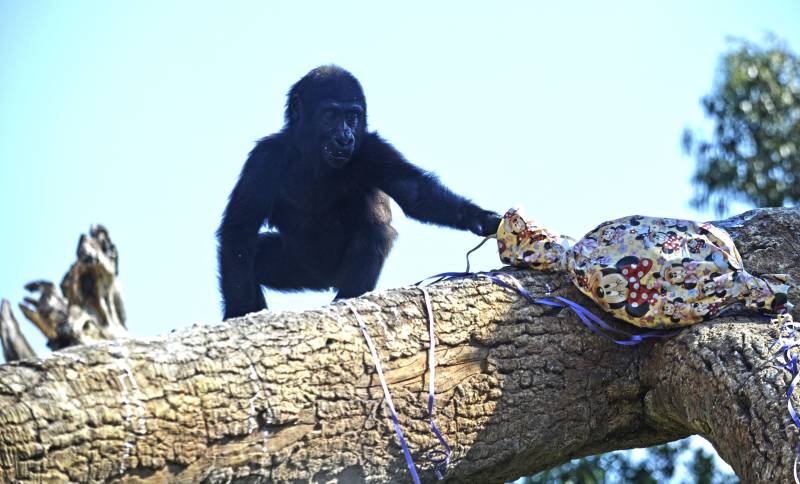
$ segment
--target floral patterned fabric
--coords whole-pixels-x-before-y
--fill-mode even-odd
[[[741,258],[729,234],[723,230],[710,224],[684,220],[641,216],[631,216],[602,223],[577,242],[549,231],[528,220],[515,208],[505,214],[500,224],[497,235],[500,257],[503,262],[514,266],[542,270],[564,269],[581,291],[612,315],[637,326],[648,328],[667,328],[691,325],[714,317],[735,305],[741,305],[768,314],[782,313],[792,306],[787,302],[788,276],[780,274],[755,277],[744,270]]]

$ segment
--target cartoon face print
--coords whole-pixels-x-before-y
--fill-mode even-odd
[[[697,238],[693,238],[688,240],[686,245],[690,253],[698,254],[702,251],[706,244],[704,240]]]
[[[600,273],[596,274],[591,283],[592,291],[600,301],[601,305],[605,305],[610,309],[617,309],[624,306],[627,295],[627,280],[615,269],[605,269]]]
[[[697,285],[699,281],[698,275],[696,273],[698,262],[688,258],[684,258],[681,263],[673,263],[663,271],[662,278],[673,286],[681,286],[687,289],[694,289]]]
[[[652,259],[640,259],[634,256],[628,256],[619,260],[614,267],[604,269],[593,276],[590,285],[591,292],[597,297],[599,303],[609,309],[619,309],[624,307],[629,316],[639,317],[644,316],[648,311],[652,302],[657,298],[657,294],[643,285],[640,280],[652,269]]]
[[[649,234],[650,239],[653,243],[657,245],[661,245],[665,243],[668,239],[668,234],[665,232],[658,231],[660,232],[653,232]]]
[[[669,230],[671,231],[649,231],[646,233],[642,233],[635,238],[642,241],[647,248],[654,246],[661,248],[662,252],[666,254],[672,253],[680,248],[680,240],[676,232]]]
[[[685,302],[682,298],[678,297],[673,299],[662,299],[657,303],[656,312],[669,317],[673,324],[690,324],[698,321],[702,316],[697,313],[710,313],[710,307],[701,303],[693,303]],[[701,305],[695,306],[697,304]]]
[[[511,243],[515,240],[517,246],[522,246],[529,243],[538,241],[542,239],[542,237],[537,237],[537,233],[531,229],[534,227],[533,222],[527,222],[523,216],[518,211],[510,211],[504,215],[506,226],[506,232],[509,232],[513,238]]]
[[[672,231],[666,232],[666,238],[667,239],[657,244],[661,246],[662,252],[669,254],[679,249],[680,245],[679,239],[676,233]]]
[[[694,302],[696,303],[687,304],[685,308],[685,314],[691,319],[696,320],[700,319],[707,320],[714,316],[718,311],[718,306],[715,304],[711,304],[703,302]]]
[[[612,227],[607,227],[603,229],[600,235],[600,243],[606,245],[610,245],[615,244],[621,242],[624,238],[626,229],[624,225],[620,225]]]
[[[673,299],[661,299],[656,306],[655,312],[668,316],[675,323],[679,322],[680,317],[678,317],[686,304],[682,298],[677,298]]]
[[[717,289],[717,285],[714,280],[709,278],[701,282],[701,283],[698,287],[698,292],[703,295],[711,295],[715,294]]]
[[[698,291],[702,296],[711,297],[723,298],[726,296],[727,292],[725,285],[729,279],[723,276],[719,272],[714,272],[700,282],[698,286]]]
[[[674,285],[678,285],[682,284],[685,280],[686,276],[686,269],[680,264],[674,264],[666,269],[663,275],[665,280],[669,282]]]
[[[511,232],[519,234],[527,230],[527,225],[524,219],[520,214],[515,211],[508,214],[507,222]]]
[[[676,298],[674,302],[675,306],[675,311],[671,318],[673,322],[678,323],[690,324],[702,320],[708,320],[718,313],[719,309],[719,305],[702,302],[692,302],[694,303],[683,302],[680,298]]]

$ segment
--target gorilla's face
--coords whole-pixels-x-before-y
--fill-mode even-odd
[[[348,102],[324,101],[318,106],[313,115],[313,122],[319,144],[321,158],[326,164],[334,168],[342,168],[350,161],[360,144],[364,122],[364,108],[357,102]]]

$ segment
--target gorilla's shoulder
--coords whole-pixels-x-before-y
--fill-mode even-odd
[[[283,154],[287,146],[287,137],[284,132],[279,132],[259,139],[251,152],[251,155],[267,156],[272,155],[274,156]]]
[[[259,139],[254,147],[248,155],[248,163],[266,169],[276,169],[283,165],[283,161],[286,157],[286,152],[288,145],[286,137],[284,133],[281,132]]]

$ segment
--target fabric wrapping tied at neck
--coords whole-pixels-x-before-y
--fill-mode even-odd
[[[686,326],[710,319],[733,307],[745,307],[766,314],[778,314],[791,310],[787,295],[791,282],[786,274],[751,275],[744,269],[741,257],[730,235],[725,231],[711,224],[684,220],[633,215],[602,223],[576,242],[539,226],[532,220],[525,218],[519,209],[511,209],[502,217],[497,234],[498,247],[502,261],[513,266],[547,271],[564,270],[577,288],[603,309],[617,318],[642,328],[672,328]]]

